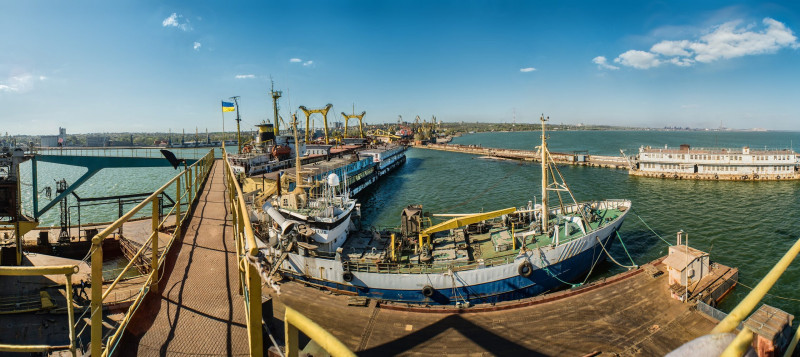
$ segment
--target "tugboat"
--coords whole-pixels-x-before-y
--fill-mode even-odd
[[[422,206],[410,206],[402,212],[400,229],[388,231],[356,231],[350,216],[359,209],[346,191],[338,193],[328,190],[320,200],[303,201],[305,188],[295,187],[295,196],[305,207],[292,208],[291,196],[281,196],[262,207],[257,233],[263,242],[264,264],[269,273],[342,293],[407,304],[468,306],[472,304],[491,303],[535,296],[576,281],[585,281],[597,265],[604,260],[615,236],[631,207],[630,200],[615,199],[577,203],[546,148],[545,117],[541,117],[542,141],[539,148],[542,158],[541,203],[529,201],[525,207],[512,207],[484,213],[449,215],[454,218],[433,225],[429,214],[423,214]],[[557,205],[552,208],[548,193],[557,191]],[[338,179],[330,176],[324,185],[333,187]],[[562,201],[567,195],[573,203]]]

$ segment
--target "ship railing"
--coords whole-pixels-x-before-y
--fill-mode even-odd
[[[65,275],[65,286],[68,320],[69,339],[70,343],[68,347],[73,357],[77,355],[77,344],[73,297],[72,275],[78,273],[78,265],[65,265],[63,266],[21,267],[4,266],[0,268],[0,276],[32,276],[61,275]],[[63,348],[62,346],[42,345],[4,344],[0,344],[0,352],[23,353],[47,353],[54,350]]]
[[[721,356],[743,356],[750,349],[755,333],[745,325],[740,325],[764,298],[800,252],[800,238],[793,245],[758,284],[745,296],[729,314],[713,328],[709,335],[703,336],[697,339],[714,340],[717,334],[734,333],[737,329],[741,329],[731,343],[722,351]],[[792,356],[800,340],[800,329],[797,329],[783,356],[788,357]],[[691,354],[689,343],[679,347],[678,352],[687,348],[686,353]]]
[[[233,228],[239,271],[240,292],[244,295],[250,356],[263,356],[262,284],[261,275],[262,270],[259,262],[259,251],[249,213],[240,184],[228,160],[224,159],[227,193],[227,201],[230,205],[229,210],[232,214]],[[303,332],[310,338],[321,346],[333,356],[351,356],[355,355],[337,339],[321,327],[298,312],[287,306],[284,318],[286,329],[286,356],[298,356],[299,348],[299,331]],[[223,144],[223,154],[226,148]]]
[[[90,350],[92,356],[106,356],[113,355],[125,329],[148,292],[158,293],[161,269],[176,238],[181,235],[183,222],[190,213],[214,163],[215,153],[212,148],[207,154],[170,180],[117,220],[93,237],[90,251],[91,261],[91,279],[93,283],[91,291],[91,339]],[[134,217],[140,211],[148,206],[152,208],[151,215],[152,224],[149,237],[132,257],[126,267],[120,270],[117,277],[108,286],[105,291],[101,288],[103,279],[103,240]],[[139,257],[144,255],[149,248],[150,259],[150,270],[145,281],[136,293],[126,292],[129,299],[136,296],[125,315],[116,327],[110,329],[104,337],[103,333],[103,303],[110,295],[118,296],[114,290],[120,281],[127,280],[125,273],[135,265]],[[174,189],[176,193],[174,204],[166,214],[160,217],[161,203],[161,194],[170,189]],[[174,219],[174,226],[167,242],[163,247],[159,247],[159,236],[167,231],[168,221]],[[184,205],[188,206],[186,212],[182,212]]]
[[[475,269],[482,267],[491,267],[509,264],[515,260],[515,255],[504,256],[485,259],[481,262],[457,262],[443,263],[421,264],[368,261],[346,261],[342,263],[345,270],[356,272],[381,273],[414,274],[440,273],[450,271],[463,271]]]

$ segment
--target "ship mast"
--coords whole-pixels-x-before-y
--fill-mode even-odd
[[[546,233],[548,229],[549,214],[548,213],[548,195],[547,190],[548,184],[547,173],[547,169],[549,165],[547,156],[548,152],[546,148],[545,121],[543,114],[540,118],[542,128],[540,152],[541,154],[542,183],[541,204],[542,208],[541,215],[541,222],[542,232]]]
[[[302,180],[301,173],[301,161],[300,154],[299,150],[300,146],[297,135],[297,120],[296,115],[294,112],[292,115],[292,123],[293,135],[295,147],[295,170],[296,190],[300,189]]]

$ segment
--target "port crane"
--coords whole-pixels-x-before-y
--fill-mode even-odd
[[[359,123],[360,138],[364,138],[363,123],[363,118],[367,112],[364,111],[360,114],[356,115],[353,106],[353,114],[349,115],[343,112],[341,114],[344,118],[345,122],[344,131],[344,137],[347,138],[347,132],[349,124],[349,119],[358,119]]]
[[[333,105],[329,103],[324,108],[318,109],[309,109],[304,106],[300,106],[299,109],[305,113],[306,117],[306,124],[305,141],[308,142],[309,138],[309,121],[311,114],[317,113],[322,114],[324,122],[324,126],[325,144],[329,144],[329,134],[327,116],[328,111],[332,108]]]

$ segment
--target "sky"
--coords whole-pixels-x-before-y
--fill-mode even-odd
[[[285,120],[301,105],[314,109],[333,104],[328,121],[341,121],[341,112],[366,112],[365,123],[396,122],[400,115],[405,120],[436,118],[445,122],[535,122],[543,112],[553,123],[635,126],[800,130],[800,3],[796,2],[666,1],[343,1],[26,1],[0,0],[0,133],[44,135],[65,127],[68,133],[217,131],[235,128],[235,114],[221,112],[220,101],[238,95],[243,128],[272,119],[270,80],[283,94],[279,106]]]

